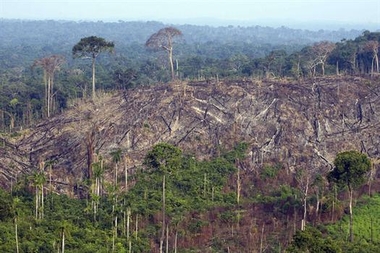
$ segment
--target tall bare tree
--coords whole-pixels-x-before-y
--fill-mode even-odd
[[[62,65],[65,61],[64,57],[60,55],[54,55],[46,57],[45,57],[34,62],[33,67],[38,66],[42,67],[44,72],[45,93],[45,97],[47,110],[47,117],[51,117],[50,116],[52,105],[53,98],[54,94],[53,91],[54,77],[54,73],[59,70]]]
[[[316,43],[311,47],[314,57],[313,63],[314,62],[313,66],[315,67],[319,65],[321,65],[322,71],[322,75],[326,74],[325,73],[325,66],[327,59],[330,54],[334,49],[335,48],[335,44],[331,42],[325,41],[320,42]]]
[[[173,27],[167,27],[161,29],[156,33],[152,34],[145,44],[147,47],[158,50],[163,50],[167,52],[168,53],[170,72],[171,70],[171,77],[173,81],[175,78],[173,59],[173,45],[175,37],[182,36],[182,32],[179,30]]]
[[[96,94],[95,89],[95,65],[97,56],[102,52],[113,52],[114,47],[114,43],[113,42],[109,42],[102,38],[94,36],[89,36],[91,37],[87,37],[83,38],[73,47],[72,52],[74,58],[78,57],[81,58],[91,58],[92,60],[92,99],[95,99]]]
[[[371,75],[373,75],[375,71],[375,65],[377,74],[379,71],[379,60],[378,56],[379,50],[379,42],[374,40],[369,40],[371,41],[367,41],[364,46],[364,50],[372,53],[371,73]]]

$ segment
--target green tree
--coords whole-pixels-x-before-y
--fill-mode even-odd
[[[341,252],[339,246],[330,238],[324,238],[321,232],[316,229],[312,227],[310,227],[303,231],[298,230],[293,237],[293,240],[291,244],[287,249],[286,252],[299,253],[317,253],[324,252],[333,253],[337,253]]]
[[[146,165],[148,169],[153,170],[157,170],[163,173],[168,173],[170,174],[175,172],[179,168],[181,163],[182,153],[180,149],[170,144],[166,143],[160,143],[155,145],[152,150],[148,152],[144,160],[144,164]]]
[[[371,161],[366,155],[356,151],[346,151],[338,154],[334,161],[334,169],[330,172],[328,176],[328,180],[337,184],[342,187],[343,186],[348,188],[349,194],[349,203],[350,225],[350,241],[353,242],[353,213],[352,209],[353,195],[354,188],[359,186],[364,183],[365,179],[365,174],[370,171],[371,167]]]
[[[340,74],[341,70],[343,70],[347,73],[354,74],[356,71],[357,60],[357,56],[358,52],[357,45],[354,41],[350,40],[342,40],[341,42],[335,44],[337,45],[331,53],[328,59],[329,63],[332,64],[336,65],[336,74]]]
[[[162,176],[162,223],[160,243],[160,253],[164,252],[163,251],[163,247],[165,235],[165,228],[167,231],[166,216],[166,175],[174,173],[178,170],[181,164],[182,153],[180,149],[172,145],[165,143],[160,143],[153,147],[153,148],[147,155],[144,162],[147,167],[154,170],[158,171]],[[168,247],[168,244],[165,245]]]
[[[168,27],[160,29],[157,33],[152,34],[145,44],[148,47],[155,49],[161,50],[165,50],[168,54],[169,64],[171,72],[171,77],[173,81],[175,78],[174,70],[173,57],[173,48],[174,38],[180,36],[182,36],[182,32],[179,30],[173,27]]]
[[[72,53],[74,58],[78,57],[81,58],[88,58],[88,57],[92,58],[92,99],[95,99],[96,94],[95,91],[95,65],[97,56],[102,52],[113,52],[114,47],[114,43],[113,42],[109,42],[102,38],[94,36],[89,36],[91,37],[86,37],[81,39],[72,49]]]

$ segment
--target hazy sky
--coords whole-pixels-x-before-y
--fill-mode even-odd
[[[284,21],[302,21],[306,22],[323,21],[342,23],[370,23],[379,24],[380,30],[380,0],[261,0],[156,0],[77,0],[0,0],[0,18],[37,19],[91,20],[115,21],[120,20],[128,21],[133,20],[155,20],[159,21],[200,18],[212,18],[245,21],[261,19],[267,19]]]

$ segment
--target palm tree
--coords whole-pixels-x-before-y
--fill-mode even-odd
[[[113,42],[109,42],[102,38],[94,36],[89,36],[91,37],[86,37],[81,39],[73,48],[72,50],[72,54],[75,59],[76,57],[83,58],[92,58],[92,99],[94,100],[96,95],[95,88],[95,65],[97,56],[102,52],[113,52],[114,47],[114,43]]]
[[[46,181],[46,179],[45,175],[43,171],[39,171],[34,173],[31,178],[33,183],[33,185],[35,188],[35,218],[38,219],[42,219],[44,215],[44,185]]]

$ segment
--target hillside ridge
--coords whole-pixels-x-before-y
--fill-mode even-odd
[[[379,121],[378,113],[380,106],[378,81],[354,77],[326,77],[300,81],[274,80],[242,80],[218,81],[214,80],[202,81],[180,82],[127,90],[115,93],[99,94],[98,99],[94,101],[79,100],[71,104],[69,109],[63,113],[39,123],[32,128],[20,131],[12,137],[2,136],[3,144],[1,148],[0,168],[2,176],[1,184],[8,188],[24,174],[29,174],[40,168],[46,168],[47,164],[53,164],[53,179],[57,191],[72,192],[75,186],[87,178],[94,158],[102,156],[106,163],[111,161],[110,154],[113,150],[120,149],[123,156],[124,166],[135,168],[141,165],[146,152],[154,145],[161,142],[168,142],[201,159],[217,156],[221,149],[232,149],[237,143],[245,142],[249,144],[244,170],[256,171],[266,164],[281,163],[290,173],[300,168],[316,168],[327,171],[331,168],[334,157],[338,152],[354,149],[368,154],[370,158],[377,159],[379,155]]]

